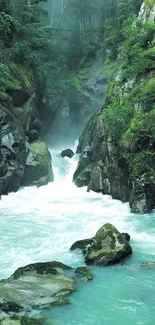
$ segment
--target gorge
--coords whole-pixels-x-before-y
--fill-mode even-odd
[[[1,252],[0,289],[0,324],[5,325],[29,324],[94,325],[114,325],[127,324],[154,325],[155,318],[154,307],[155,296],[153,288],[155,261],[154,257],[155,203],[154,155],[155,141],[154,116],[154,69],[155,5],[154,0],[136,1],[111,0],[97,1],[54,1],[24,0],[20,1],[8,0],[0,2],[0,133],[0,158]],[[84,248],[84,258],[79,250],[69,251],[74,242],[82,240],[88,243]],[[130,245],[126,240],[129,236],[123,237],[127,232],[131,237]],[[70,148],[68,158],[64,153],[66,148]],[[111,237],[107,237],[108,229],[112,229]],[[89,266],[85,270],[85,261]]]

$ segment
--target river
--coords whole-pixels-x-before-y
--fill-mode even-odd
[[[72,176],[77,164],[77,159],[60,158],[60,152],[52,152],[55,178],[54,182],[39,188],[32,187],[22,188],[16,193],[11,193],[7,196],[2,196],[0,203],[1,208],[0,229],[0,265],[0,278],[7,278],[19,267],[33,262],[58,260],[73,267],[85,265],[80,253],[68,251],[70,247],[76,240],[94,236],[95,232],[106,222],[110,222],[122,232],[128,232],[131,236],[131,243],[133,250],[133,254],[124,264],[105,268],[90,268],[95,277],[92,282],[86,282],[79,281],[78,290],[70,297],[71,305],[59,308],[46,312],[50,325],[50,319],[56,319],[57,324],[64,325],[155,325],[155,269],[144,269],[139,266],[142,261],[155,261],[155,212],[144,215],[135,215],[130,213],[129,206],[108,196],[86,191],[86,188],[76,188],[72,182]]]

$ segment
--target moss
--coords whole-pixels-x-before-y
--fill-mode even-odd
[[[13,317],[8,317],[0,321],[0,324],[3,325],[42,325],[45,323],[42,320],[38,319],[29,318],[24,316],[11,316]]]
[[[148,112],[144,113],[140,112],[136,113],[132,119],[131,119],[129,128],[127,130],[122,136],[121,140],[121,144],[126,147],[129,148],[134,146],[136,150],[138,145],[139,149],[144,146],[144,141],[146,141],[146,145],[150,144],[149,143],[149,139],[155,140],[155,122],[154,124],[155,118],[155,108]],[[143,141],[143,145],[141,145],[141,141]],[[151,142],[150,145],[151,147]]]
[[[129,163],[132,171],[132,177],[136,180],[140,179],[142,178],[147,180],[148,181],[154,182],[155,180],[155,172],[154,168],[155,164],[155,152],[152,152],[148,150],[146,151],[142,151],[138,153],[132,153],[128,158]]]
[[[145,8],[147,8],[152,9],[155,5],[155,0],[145,0]]]
[[[10,62],[11,63],[5,63],[7,64],[0,63],[0,83],[4,90],[8,88],[15,89],[25,88],[29,90],[33,90],[34,88],[34,81],[32,71],[14,63]]]
[[[8,96],[5,91],[1,90],[3,91],[0,90],[0,101],[4,102],[7,101],[8,97]]]
[[[46,152],[47,152],[47,147],[45,143],[43,142],[35,142],[31,144],[31,150],[33,151],[38,150],[43,153]]]

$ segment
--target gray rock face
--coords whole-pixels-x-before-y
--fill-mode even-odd
[[[71,249],[75,249],[77,248],[81,249],[84,254],[85,252],[85,260],[86,264],[90,265],[107,266],[122,262],[122,259],[131,254],[132,254],[132,249],[129,243],[125,238],[125,236],[120,233],[113,225],[109,224],[105,224],[98,230],[95,236],[91,239],[80,241],[72,245]],[[90,245],[87,244],[90,243]]]
[[[129,186],[128,188],[129,174],[128,166],[124,159],[118,159],[118,154],[116,146],[113,143],[110,138],[108,138],[103,119],[99,110],[91,118],[89,122],[83,132],[79,140],[79,144],[76,152],[81,153],[78,165],[73,177],[73,181],[78,187],[87,186],[89,190],[100,192],[111,195],[116,199],[119,199],[125,202],[129,200]]]
[[[40,156],[45,154],[44,161],[45,164],[42,171],[38,168],[42,168],[36,162],[36,154],[32,155],[29,152],[29,148],[32,152],[30,145],[28,144],[38,139],[42,130],[36,107],[35,95],[23,89],[12,89],[8,90],[10,98],[9,96],[3,104],[0,104],[0,195],[9,193],[9,192],[18,190],[24,178],[25,184],[29,185],[33,184],[33,180],[39,184],[47,184],[48,182],[53,180],[53,175],[50,155],[46,149],[43,154],[40,152]],[[31,156],[31,162],[33,165],[32,181],[26,180],[26,177],[29,176],[27,172],[27,162],[30,156]],[[34,170],[34,165],[35,167],[35,173]],[[34,161],[32,161],[34,157]]]
[[[39,309],[49,308],[56,305],[63,305],[68,303],[66,297],[72,293],[76,288],[75,284],[75,279],[67,273],[71,270],[71,268],[59,262],[48,262],[46,263],[37,263],[28,265],[24,267],[19,268],[11,277],[5,280],[0,280],[0,318],[4,318],[7,314],[12,315],[20,314],[22,312],[27,312],[33,309]]]
[[[4,107],[0,106],[0,130],[1,142],[0,149],[1,155],[0,153],[1,158],[0,171],[0,194],[6,194],[11,191],[17,191],[20,185],[20,182],[24,174],[25,169],[25,165],[28,152],[27,149],[27,143],[24,130],[20,124],[16,119],[12,112],[7,111]]]

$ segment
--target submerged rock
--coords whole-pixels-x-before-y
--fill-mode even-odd
[[[155,268],[155,262],[147,261],[149,262],[145,262],[141,263],[141,267],[148,268]]]
[[[46,263],[36,263],[25,266],[18,269],[15,272],[11,277],[5,280],[0,280],[0,306],[1,312],[0,317],[2,318],[6,314],[12,314],[10,315],[18,314],[21,312],[30,311],[33,309],[39,309],[49,308],[56,305],[64,305],[68,303],[66,297],[72,293],[76,288],[76,283],[74,278],[67,273],[72,269],[70,267],[59,262],[48,262]]]
[[[85,260],[86,264],[90,265],[94,265],[105,266],[112,265],[118,263],[122,261],[122,259],[131,254],[132,254],[132,249],[129,243],[125,238],[129,239],[129,235],[125,237],[125,235],[120,233],[113,225],[109,224],[105,224],[98,230],[95,236],[91,239],[81,241],[77,241],[76,243],[72,245],[71,249],[74,249],[79,248],[84,253],[86,253],[85,258]]]
[[[30,145],[30,149],[26,164],[24,176],[22,181],[22,185],[27,186],[33,185],[40,186],[45,185],[54,180],[54,177],[51,162],[51,156],[45,143],[43,142],[34,142]]]
[[[8,317],[1,320],[0,321],[0,325],[43,325],[44,323],[44,321],[40,319],[30,318],[29,318],[25,316],[11,316],[13,317]]]
[[[61,157],[65,158],[64,157],[72,158],[74,156],[74,152],[70,149],[66,149],[61,152]]]
[[[93,280],[93,276],[86,267],[78,267],[75,271],[75,273],[79,275],[83,280],[88,281]]]

